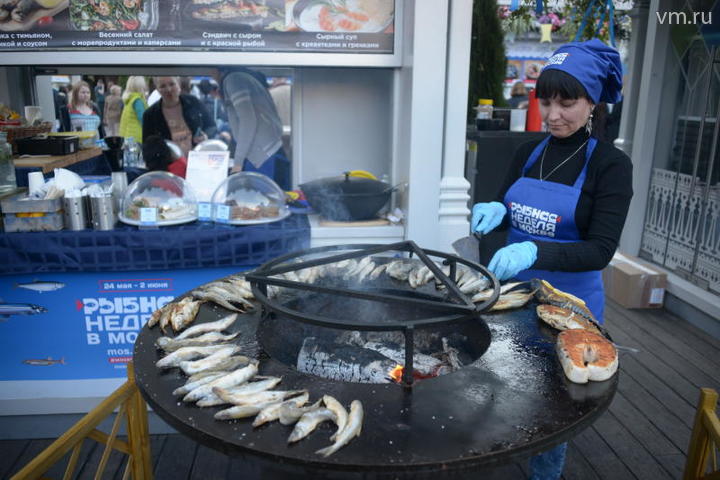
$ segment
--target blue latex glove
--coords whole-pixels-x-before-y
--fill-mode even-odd
[[[498,250],[492,258],[488,267],[489,270],[494,273],[498,280],[506,280],[515,277],[518,273],[531,267],[535,262],[537,258],[537,246],[532,241],[524,241],[526,242],[514,243],[509,245]]]
[[[499,225],[502,221],[506,213],[506,208],[502,203],[496,202],[491,202],[487,203],[478,203],[474,205],[472,209],[471,226],[471,232],[479,232],[483,234],[487,234]]]

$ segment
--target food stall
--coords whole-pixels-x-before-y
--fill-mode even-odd
[[[318,2],[279,0],[225,2],[213,7],[189,0],[141,0],[100,2],[96,5],[72,0],[34,2],[28,11],[4,8],[0,20],[0,79],[22,88],[20,96],[0,87],[0,100],[21,110],[21,101],[41,106],[44,119],[54,119],[51,85],[53,75],[214,75],[220,69],[246,65],[270,75],[279,71],[292,77],[290,135],[293,186],[350,170],[366,170],[396,186],[390,205],[403,213],[400,224],[330,224],[315,216],[293,215],[279,222],[253,226],[193,224],[153,228],[121,226],[112,231],[56,232],[19,234],[3,233],[2,265],[23,264],[22,269],[4,269],[0,291],[3,301],[24,307],[26,315],[11,315],[1,325],[13,340],[12,358],[2,358],[0,412],[4,419],[41,413],[84,413],[122,381],[124,356],[152,308],[206,281],[255,266],[292,249],[344,243],[390,243],[410,238],[423,247],[449,251],[451,242],[467,233],[468,183],[464,176],[465,115],[472,2],[369,1],[347,2],[366,13],[355,22],[341,11],[324,11]],[[53,348],[41,349],[40,339],[60,339]],[[94,353],[72,359],[73,349]],[[171,238],[177,254],[164,253]],[[217,252],[220,246],[230,247],[230,252]]]

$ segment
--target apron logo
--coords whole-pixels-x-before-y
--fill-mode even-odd
[[[510,216],[513,227],[530,235],[542,236],[555,238],[557,225],[561,220],[561,216],[551,212],[514,202],[509,202],[510,212]]]
[[[568,56],[570,54],[566,52],[563,53],[559,53],[554,55],[549,58],[546,64],[546,66],[553,65],[562,65]]]

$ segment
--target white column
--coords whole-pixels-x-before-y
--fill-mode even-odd
[[[453,241],[468,234],[469,230],[468,214],[470,213],[468,206],[470,184],[464,176],[466,141],[466,116],[468,97],[473,0],[451,0],[450,6],[449,39],[448,45],[445,123],[442,174],[439,201],[439,231],[438,250],[451,252]]]
[[[445,114],[447,36],[449,0],[418,0],[413,3],[414,14],[408,16],[412,26],[412,37],[410,42],[406,42],[403,53],[403,67],[396,82],[396,95],[401,111],[398,123],[398,144],[396,150],[398,180],[404,180],[402,171],[407,167],[407,221],[406,238],[417,242],[421,247],[435,249],[440,247],[440,237],[438,219],[440,184],[442,173],[443,141]]]
[[[666,26],[660,27],[656,19],[656,13],[662,6],[662,11],[670,10],[670,2],[663,0],[651,0],[650,4],[648,24],[639,89],[640,95],[637,104],[632,150],[633,176],[633,188],[634,194],[620,243],[620,250],[631,255],[638,255],[642,237],[645,213],[647,206],[647,194],[649,190],[653,164],[658,124],[657,120],[661,114],[661,103],[658,99],[658,90],[666,69],[665,64],[671,52],[670,39],[670,28]]]

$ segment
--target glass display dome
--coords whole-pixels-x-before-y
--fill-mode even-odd
[[[251,172],[239,172],[229,176],[215,191],[212,198],[213,207],[213,219],[218,222],[240,225],[272,222],[280,220],[288,216],[290,212],[285,203],[285,195],[281,188],[270,178],[262,174]]]
[[[128,187],[123,198],[119,218],[122,222],[132,225],[139,225],[147,223],[155,223],[159,226],[167,226],[191,222],[197,220],[198,213],[196,196],[191,187],[180,177],[165,171],[153,171],[144,174],[135,179]],[[144,208],[153,209],[144,213],[148,215],[144,219],[140,219]],[[154,216],[157,221],[146,220]]]

